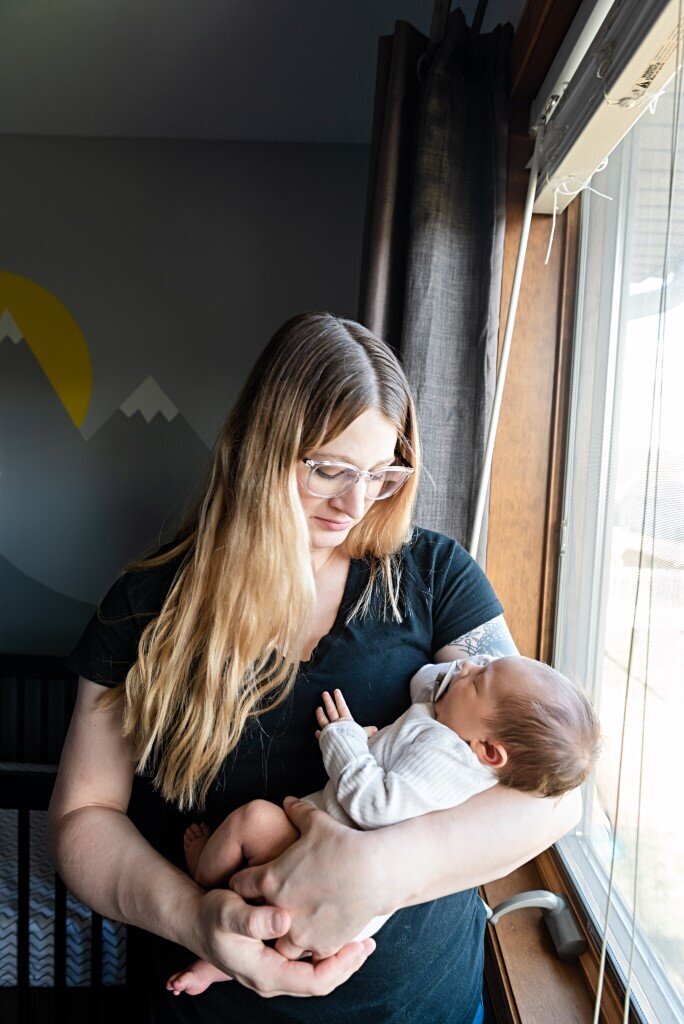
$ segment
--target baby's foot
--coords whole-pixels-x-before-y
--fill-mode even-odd
[[[185,992],[189,995],[197,995],[203,993],[213,982],[232,980],[230,975],[226,974],[206,961],[197,960],[186,969],[171,976],[166,983],[167,990],[172,991],[175,996]]]
[[[205,823],[193,823],[185,830],[184,837],[184,850],[186,863],[192,877],[195,877],[197,866],[202,852],[210,834],[208,827]]]

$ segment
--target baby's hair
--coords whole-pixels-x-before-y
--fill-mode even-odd
[[[498,697],[496,710],[488,724],[492,740],[502,744],[508,755],[507,763],[496,773],[500,782],[515,789],[537,792],[541,796],[558,796],[579,786],[589,774],[600,753],[601,747],[600,724],[594,708],[583,690],[550,666],[528,659],[520,659],[526,661],[526,668],[535,676],[535,692],[532,696],[522,688],[519,692],[512,688]]]

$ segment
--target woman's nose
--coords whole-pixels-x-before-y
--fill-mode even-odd
[[[360,519],[363,515],[368,505],[366,498],[366,488],[364,480],[359,480],[356,484],[343,494],[331,500],[331,504],[336,508],[344,512],[352,518],[356,519]]]

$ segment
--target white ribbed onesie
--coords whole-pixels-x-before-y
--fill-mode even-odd
[[[423,667],[412,677],[410,685],[412,706],[394,722],[369,738],[361,725],[345,719],[327,724],[321,732],[320,745],[325,766],[331,779],[324,788],[304,798],[344,824],[366,830],[387,826],[428,812],[453,807],[497,783],[497,777],[492,770],[481,764],[466,742],[450,729],[436,720],[432,700],[437,676],[447,666],[430,664]],[[388,919],[389,915],[373,919],[356,940],[371,935]]]

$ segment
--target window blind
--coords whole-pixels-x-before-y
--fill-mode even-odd
[[[532,110],[541,118],[538,184],[534,208],[535,213],[561,212],[582,183],[587,181],[639,119],[676,71],[679,37],[683,27],[679,22],[681,0],[615,0],[593,38],[587,41],[587,28],[596,27],[589,15],[605,9],[605,3],[587,0],[578,13],[581,30],[575,29],[578,47],[585,51],[578,66],[567,53],[560,56],[572,77],[566,83],[562,71],[550,72]],[[555,73],[562,76],[552,85]]]

